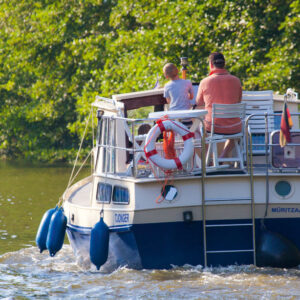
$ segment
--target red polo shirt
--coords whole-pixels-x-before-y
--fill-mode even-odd
[[[207,131],[210,131],[211,126],[212,114],[212,103],[227,104],[241,103],[242,93],[242,89],[240,80],[236,77],[230,74],[224,69],[216,69],[211,72],[209,76],[203,79],[200,83],[197,96],[197,104],[201,106],[205,105],[205,109],[209,111],[205,119],[205,126]],[[216,119],[215,126],[215,132],[227,134],[236,133],[240,132],[242,128],[242,124],[241,124],[239,119],[234,118],[232,119]]]

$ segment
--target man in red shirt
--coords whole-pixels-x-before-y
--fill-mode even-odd
[[[210,74],[200,82],[196,99],[197,106],[204,106],[208,113],[205,119],[205,128],[207,132],[210,132],[212,117],[212,103],[227,104],[241,103],[242,89],[240,80],[226,71],[225,66],[225,60],[223,54],[218,52],[210,53],[209,60]],[[240,132],[242,129],[242,125],[239,119],[234,118],[232,119],[216,119],[215,124],[215,133],[226,134],[232,134]],[[234,146],[234,140],[227,140],[227,141],[220,157],[227,157]]]

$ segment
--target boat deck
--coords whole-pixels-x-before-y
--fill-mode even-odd
[[[91,193],[93,185],[92,180],[93,176],[100,177],[105,177],[113,180],[127,182],[131,182],[137,184],[149,183],[158,182],[165,182],[165,177],[159,178],[152,177],[144,178],[135,178],[131,176],[127,176],[123,173],[119,174],[95,174],[89,177],[89,180],[82,181],[73,186],[72,190],[67,198],[70,203],[81,206],[90,207],[91,205]],[[299,171],[300,170],[296,169],[292,171],[284,170],[277,170],[267,169],[267,165],[260,164],[258,165],[254,165],[253,173],[254,181],[256,176],[258,178],[269,176],[267,177],[283,177],[287,176],[290,177],[299,176]],[[245,169],[232,169],[228,168],[228,169],[219,170],[208,172],[205,177],[207,180],[215,178],[222,178],[226,179],[233,178],[231,179],[244,177],[245,178],[249,178],[249,184],[250,182],[250,173]],[[182,176],[177,175],[172,178],[172,181],[182,181],[183,179],[186,181],[191,180],[195,180],[195,178],[199,178],[199,185],[202,177],[202,172],[198,173],[181,175]]]

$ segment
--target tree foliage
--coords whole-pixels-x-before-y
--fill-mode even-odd
[[[9,158],[13,157],[32,158],[42,160],[64,160],[72,158],[77,148],[92,101],[97,93],[107,97],[117,93],[153,88],[158,73],[162,83],[162,66],[167,62],[173,62],[179,65],[180,56],[189,56],[189,75],[193,82],[198,82],[208,73],[207,58],[210,52],[218,50],[224,53],[229,71],[242,79],[244,89],[272,89],[283,94],[289,86],[299,91],[300,48],[300,0],[273,0],[267,1],[251,0],[215,0],[199,1],[167,0],[163,1],[127,0],[1,0],[0,8],[0,156]]]

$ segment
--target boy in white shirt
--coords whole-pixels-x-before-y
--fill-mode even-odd
[[[178,75],[178,69],[173,63],[168,63],[163,67],[163,71],[166,78],[171,80],[164,86],[164,96],[166,100],[170,105],[169,110],[187,110],[191,108],[191,101],[194,97],[192,83],[188,80],[180,79]]]

